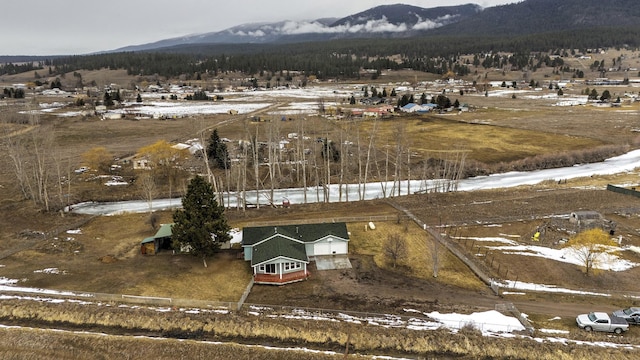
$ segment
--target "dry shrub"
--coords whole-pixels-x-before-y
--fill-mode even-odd
[[[69,303],[58,304],[5,300],[0,305],[0,318],[30,324],[70,327],[80,329],[90,327],[96,331],[138,334],[149,331],[177,338],[194,338],[208,340],[244,342],[264,342],[333,350],[339,353],[344,349],[347,339],[355,352],[369,353],[416,354],[445,354],[468,358],[568,359],[590,359],[598,356],[613,359],[631,358],[636,352],[620,349],[604,349],[547,342],[542,343],[528,338],[503,338],[485,337],[477,330],[465,327],[457,335],[445,329],[430,331],[421,331],[328,321],[313,321],[281,318],[259,317],[239,313],[223,314],[206,313],[196,314],[187,314],[181,311],[158,312],[152,309]],[[160,358],[169,354],[176,356],[179,350],[167,350],[163,342],[147,342],[145,338],[116,337],[121,343],[116,347],[123,353],[134,357],[140,347],[149,347],[145,355],[153,354],[153,351],[162,351]],[[67,351],[77,351],[74,344],[86,344],[86,337],[95,340],[91,335],[83,334],[69,335]],[[44,343],[26,340],[19,345],[26,347],[42,347]],[[208,356],[215,358],[214,354],[228,355],[224,347],[214,351]],[[43,332],[39,330],[24,335],[28,338],[42,336]],[[206,343],[188,342],[193,347],[206,346]],[[0,354],[2,354],[5,337],[0,337]],[[200,358],[198,350],[194,350],[190,358]],[[241,346],[237,351],[242,353],[251,349]],[[91,347],[94,351],[104,345],[95,344]],[[67,333],[56,333],[61,338],[65,338]],[[266,355],[266,358],[288,358]],[[110,344],[110,336],[102,339]],[[242,358],[230,354],[227,358]],[[62,352],[58,358],[64,358]]]
[[[0,329],[0,359],[37,359],[41,360],[56,359],[91,359],[95,358],[108,359],[140,359],[142,353],[146,359],[225,359],[250,360],[257,359],[274,360],[278,359],[287,360],[307,359],[316,360],[333,359],[343,356],[317,352],[309,352],[287,349],[267,348],[259,346],[247,346],[230,343],[214,343],[184,340],[134,337],[122,336],[107,336],[88,333],[72,333],[39,329],[11,328],[13,329]]]
[[[117,262],[117,259],[112,255],[106,255],[99,258],[99,259],[102,263],[109,264]]]
[[[461,334],[468,335],[480,335],[483,333],[476,327],[475,323],[471,322],[467,322],[459,329],[459,333]]]
[[[549,153],[528,157],[510,162],[503,162],[492,165],[479,166],[478,164],[474,164],[476,173],[478,172],[477,168],[480,167],[484,168],[486,173],[498,173],[510,171],[529,171],[554,168],[569,167],[577,164],[601,162],[608,158],[622,154],[629,150],[628,146],[622,145],[606,145],[593,148],[555,153]],[[474,174],[474,171],[469,170],[464,173]]]

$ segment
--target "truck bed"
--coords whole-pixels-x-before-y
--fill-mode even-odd
[[[610,315],[611,323],[613,325],[628,325],[628,323],[624,318],[612,315]]]

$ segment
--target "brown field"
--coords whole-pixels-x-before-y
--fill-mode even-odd
[[[255,286],[246,302],[251,303],[399,314],[409,307],[424,311],[463,312],[493,309],[496,303],[511,302],[528,315],[536,327],[571,331],[567,338],[638,343],[640,329],[634,328],[621,339],[579,332],[574,325],[575,314],[591,310],[608,310],[639,303],[617,296],[622,292],[639,293],[636,284],[640,269],[586,277],[579,267],[537,258],[496,253],[465,239],[456,243],[495,277],[575,289],[596,289],[617,294],[611,298],[541,293],[496,296],[453,255],[439,248],[439,277],[433,278],[433,240],[385,201],[297,205],[287,209],[266,207],[226,213],[232,226],[240,227],[260,223],[375,215],[396,215],[400,220],[376,224],[378,229],[365,231],[365,223],[350,223],[352,270],[318,272],[312,267],[310,280],[281,287]],[[72,169],[82,165],[82,153],[102,145],[119,159],[133,154],[140,148],[160,140],[178,142],[198,136],[201,131],[217,128],[221,136],[235,140],[246,139],[250,132],[265,141],[270,132],[281,138],[303,125],[310,138],[328,137],[367,144],[374,125],[377,173],[383,179],[386,150],[396,146],[399,133],[403,143],[411,152],[412,174],[420,174],[424,159],[463,150],[471,160],[492,164],[611,145],[633,148],[638,145],[638,102],[613,109],[597,109],[589,106],[555,107],[552,101],[465,95],[458,99],[475,109],[467,113],[424,116],[411,115],[376,121],[347,122],[314,117],[284,122],[249,123],[248,116],[215,115],[169,120],[100,120],[96,118],[41,116],[41,123],[53,133],[55,148]],[[142,256],[139,251],[141,239],[154,234],[145,213],[96,218],[42,211],[40,207],[21,197],[11,171],[0,172],[0,277],[21,279],[20,286],[63,290],[237,302],[251,277],[249,265],[230,252],[221,252],[204,268],[200,259],[179,255]],[[577,210],[596,210],[617,223],[625,244],[640,246],[640,208],[636,199],[602,190],[607,183],[638,183],[637,173],[569,180],[562,184],[549,182],[534,186],[467,193],[426,194],[392,199],[431,226],[448,225],[444,232],[455,237],[515,235],[527,244],[536,227],[549,224],[549,217]],[[588,358],[590,348],[547,344],[525,355],[519,348],[537,348],[526,340],[494,340],[471,334],[457,336],[460,346],[444,341],[450,334],[419,334],[390,329],[372,330],[363,325],[349,341],[364,352],[417,356],[428,354],[445,358]],[[248,328],[233,328],[231,320],[219,319],[221,328],[198,324],[183,331],[203,331],[197,339],[308,346],[343,353],[350,329],[309,322],[265,323],[239,315],[234,321],[251,323]],[[188,345],[174,340],[148,345],[125,338],[100,338],[90,335],[74,336],[22,329],[2,336],[0,354],[11,354],[17,341],[23,344],[14,358],[28,358],[27,353],[51,354],[52,349],[40,348],[36,339],[59,339],[70,347],[59,355],[81,354],[88,346],[103,350],[106,358],[117,357],[116,345],[128,352],[143,346],[156,352],[158,358],[174,358]],[[74,330],[95,325],[98,330],[118,334],[117,322],[81,323],[87,309],[44,306],[31,314],[18,301],[3,308],[0,320],[39,327],[70,325]],[[108,187],[92,172],[72,175],[69,198],[73,201],[139,199],[142,195],[134,186]],[[411,255],[394,267],[381,254],[382,241],[390,234],[400,234],[407,239]],[[154,331],[156,336],[177,337],[167,332],[168,324],[147,326],[152,315],[141,313],[130,326],[132,332]],[[102,71],[82,74],[86,81],[129,83],[153,79],[133,79],[121,73]],[[37,128],[0,121],[0,139],[29,137]],[[28,105],[8,102],[3,108],[2,120],[15,119]],[[231,345],[218,348],[220,357],[253,358]],[[162,196],[180,196],[187,176],[181,182],[161,189]],[[297,358],[290,354],[258,352],[260,358]],[[6,83],[28,81],[28,74],[0,79]],[[625,350],[615,350],[611,358],[634,358]],[[209,351],[208,344],[187,343],[199,352]],[[640,263],[638,254],[623,252],[623,258]],[[0,156],[0,167],[11,170],[9,158]],[[388,75],[390,80],[414,77],[410,73]],[[638,92],[635,88],[615,88],[611,93]],[[564,92],[568,95],[580,93],[584,87],[577,86]],[[558,246],[552,235],[540,245]],[[162,212],[161,222],[171,222],[171,212]],[[62,274],[48,274],[40,270],[56,267]],[[137,175],[129,169],[120,174],[131,180]],[[327,358],[331,355],[303,354],[308,358]],[[339,334],[332,338],[317,335],[329,332]],[[81,229],[79,234],[67,234],[68,229]],[[227,326],[228,334],[215,336]],[[285,328],[288,337],[276,335]],[[492,72],[487,80],[501,76]]]

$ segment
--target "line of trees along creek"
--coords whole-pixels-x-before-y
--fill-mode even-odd
[[[447,152],[444,157],[421,159],[412,151],[405,128],[400,121],[393,135],[393,143],[380,144],[387,139],[380,138],[378,125],[380,120],[364,121],[349,120],[331,124],[325,119],[291,119],[285,121],[245,121],[243,139],[232,142],[226,139],[222,140],[217,128],[207,137],[204,130],[200,131],[199,139],[204,145],[204,151],[195,158],[200,160],[194,171],[205,175],[222,205],[229,206],[224,202],[232,199],[240,207],[279,206],[288,199],[276,198],[275,190],[285,188],[303,188],[304,202],[355,201],[363,200],[368,187],[374,182],[385,182],[381,189],[384,197],[407,195],[407,186],[410,179],[441,179],[426,191],[456,191],[458,182],[465,174],[466,151]],[[172,192],[185,186],[175,186],[183,183],[185,174],[175,170],[185,167],[185,154],[177,151],[163,140],[138,150],[138,155],[148,158],[148,170],[142,170],[135,180],[142,198],[152,205],[153,199],[161,193],[160,187],[169,186],[170,195],[179,195],[180,191]],[[337,195],[330,195],[329,187],[338,185],[339,191]],[[294,128],[295,132],[284,133],[285,124],[288,130]]]
[[[463,148],[431,154],[419,154],[413,147],[418,148],[419,144],[412,144],[403,121],[398,119],[389,135],[389,127],[381,129],[382,119],[348,119],[338,122],[331,122],[322,118],[311,118],[260,122],[247,120],[244,124],[244,139],[234,142],[224,142],[216,129],[209,138],[204,157],[205,170],[222,204],[233,197],[238,207],[255,206],[277,206],[288,199],[276,198],[276,190],[286,188],[303,188],[303,202],[363,201],[368,187],[378,186],[383,198],[407,195],[409,180],[433,180],[425,183],[424,192],[444,192],[457,191],[459,180],[472,176],[482,175],[509,170],[525,170],[570,166],[577,163],[602,161],[611,156],[620,154],[627,149],[622,146],[607,146],[586,150],[556,154],[555,160],[549,155],[537,156],[509,163],[485,164],[467,158],[469,151]],[[337,192],[330,192],[330,187],[337,188]]]
[[[372,182],[385,182],[391,185],[381,188],[384,198],[408,194],[401,192],[401,182],[413,179],[443,179],[431,191],[454,191],[458,180],[464,176],[466,151],[452,151],[439,158],[421,159],[412,151],[405,128],[400,121],[394,131],[392,143],[381,144],[388,139],[380,138],[378,126],[380,120],[348,120],[333,125],[324,120],[289,119],[295,124],[286,124],[288,129],[295,128],[295,132],[284,134],[284,121],[256,122],[246,121],[244,127],[244,139],[228,146],[221,141],[217,130],[210,136],[205,159],[210,180],[220,199],[236,197],[238,206],[276,206],[287,199],[275,199],[275,189],[298,187],[303,188],[304,202],[354,201],[363,200],[367,187]],[[338,194],[331,199],[329,189],[333,185],[339,188]],[[357,186],[357,198],[349,197],[347,187],[352,191]],[[256,189],[260,191],[260,197],[255,196]],[[251,203],[247,198],[255,199],[256,203]]]

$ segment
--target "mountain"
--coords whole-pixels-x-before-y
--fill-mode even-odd
[[[142,51],[183,45],[200,44],[266,43],[281,43],[319,41],[341,38],[383,36],[399,36],[406,37],[428,29],[432,29],[456,22],[474,15],[483,10],[480,6],[472,4],[431,8],[424,8],[401,4],[377,6],[365,11],[339,19],[329,18],[306,21],[293,21],[289,20],[270,23],[255,23],[245,24],[229,28],[222,31],[187,36],[163,40],[157,42],[120,48],[114,51]]]
[[[193,45],[205,46],[215,44],[276,44],[321,41],[350,38],[406,38],[420,36],[444,35],[449,36],[491,36],[528,35],[549,32],[576,31],[582,29],[607,28],[620,29],[622,35],[623,28],[637,27],[640,22],[640,0],[526,0],[511,4],[484,8],[478,5],[472,4],[426,8],[401,4],[379,6],[339,19],[322,19],[307,21],[284,21],[269,23],[254,23],[240,25],[221,31],[163,40],[153,43],[122,48],[114,51],[141,51],[174,48],[197,48]]]
[[[345,27],[351,31],[355,30],[359,32],[398,32],[412,30],[423,30],[435,28],[452,23],[456,22],[474,15],[483,10],[480,6],[472,4],[431,8],[423,8],[409,5],[399,4],[394,5],[382,5],[341,19],[333,23],[330,27],[334,28]]]
[[[487,8],[473,16],[462,19],[458,22],[446,25],[430,32],[431,34],[450,35],[518,35],[586,29],[600,27],[616,27],[637,26],[640,22],[640,1],[634,0],[527,0],[517,3]]]

